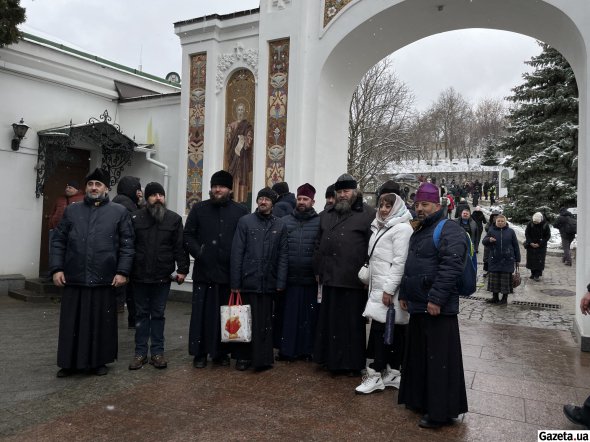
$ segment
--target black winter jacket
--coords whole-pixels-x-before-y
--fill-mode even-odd
[[[312,208],[310,211],[300,212],[295,209],[293,213],[282,218],[287,227],[288,235],[289,263],[288,270],[288,286],[316,285],[316,281],[313,266],[313,259],[315,243],[319,232],[320,218],[316,211]]]
[[[177,265],[177,273],[187,275],[189,270],[190,264],[188,252],[184,251],[182,218],[173,211],[167,210],[162,222],[158,225],[146,207],[132,214],[131,217],[135,233],[135,256],[132,275],[132,280],[136,282],[149,283],[170,282],[170,276],[175,270]]]
[[[575,234],[571,234],[566,232],[566,226],[571,222],[573,222],[573,214],[566,209],[562,208],[554,224],[554,227],[559,230],[561,236],[567,240],[571,241],[575,238]]]
[[[532,221],[530,221],[525,228],[525,241],[524,246],[526,250],[527,261],[526,262],[526,268],[533,270],[544,270],[545,259],[547,250],[547,244],[551,237],[551,233],[549,225],[546,221],[536,224]],[[540,244],[538,248],[534,248],[529,245],[532,243]]]
[[[486,236],[482,241],[483,245],[489,249],[488,260],[488,271],[497,273],[501,272],[508,273],[513,273],[515,270],[515,263],[520,263],[521,259],[519,244],[515,233],[513,229],[509,228],[507,223],[506,227],[500,228],[495,226],[491,226]],[[494,242],[489,241],[492,236],[496,241]]]
[[[232,243],[237,225],[240,218],[248,214],[248,208],[233,201],[229,201],[222,205],[215,205],[209,200],[197,203],[192,207],[185,224],[184,237],[185,247],[195,259],[192,278],[196,282],[203,283],[230,284],[230,263]]]
[[[400,288],[399,300],[407,300],[409,314],[426,313],[428,301],[441,307],[441,314],[448,315],[456,315],[459,310],[459,295],[457,283],[463,272],[467,246],[464,230],[455,222],[446,222],[442,229],[438,250],[435,245],[433,237],[436,226],[444,217],[444,210],[439,211],[427,217],[411,236],[410,241],[408,255]]]
[[[286,224],[272,214],[266,217],[257,212],[243,217],[239,221],[233,241],[231,256],[231,288],[238,289],[244,292],[267,293],[272,293],[286,288],[286,284],[288,269],[288,236]]]
[[[108,196],[98,202],[85,197],[84,202],[75,203],[67,207],[61,220],[53,235],[49,263],[49,270],[52,275],[59,271],[63,271],[67,285],[76,285],[92,287],[99,286],[110,286],[116,274],[127,276],[131,274],[134,254],[134,234],[132,224],[127,210],[120,205],[110,202]]]
[[[460,218],[453,220],[462,228],[463,228],[466,233],[468,233],[475,247],[477,247],[479,243],[480,239],[480,234],[477,223],[471,218],[468,219],[466,224],[464,224],[462,218]]]
[[[113,202],[125,206],[130,213],[138,210],[137,202],[138,204],[137,190],[141,189],[139,178],[131,176],[123,176],[119,182],[117,188],[117,195],[113,198]]]
[[[376,215],[375,209],[363,203],[360,193],[352,206],[352,211],[341,217],[332,205],[320,214],[320,229],[314,255],[314,271],[320,278],[320,282],[327,286],[360,289],[364,288],[357,275],[367,256],[368,243],[372,233],[370,226]]]
[[[296,199],[294,193],[288,193],[281,196],[273,206],[272,212],[276,217],[281,218],[291,213],[295,209],[296,205]]]

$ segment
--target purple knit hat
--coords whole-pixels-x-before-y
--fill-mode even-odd
[[[434,184],[427,182],[423,182],[419,187],[416,193],[414,200],[416,202],[431,202],[436,204],[440,204],[440,190]]]

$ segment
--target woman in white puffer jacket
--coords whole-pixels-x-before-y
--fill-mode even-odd
[[[382,390],[389,386],[399,388],[400,376],[399,370],[403,356],[403,346],[405,339],[405,329],[409,319],[409,314],[399,306],[398,294],[408,252],[409,241],[413,231],[409,222],[412,217],[401,198],[393,193],[380,195],[376,217],[371,226],[372,234],[368,247],[370,278],[368,299],[363,316],[372,320],[367,351],[367,358],[374,359],[372,366],[368,366],[363,381],[356,389],[357,393],[370,393],[376,390]],[[394,341],[392,345],[385,345],[383,337],[385,329],[386,315],[390,304],[395,305]]]

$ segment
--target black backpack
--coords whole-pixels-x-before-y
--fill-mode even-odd
[[[569,216],[567,217],[566,218],[566,222],[564,226],[564,232],[569,235],[573,235],[577,234],[577,221],[574,217]]]

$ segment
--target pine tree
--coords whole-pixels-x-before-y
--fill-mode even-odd
[[[21,34],[16,26],[25,21],[25,8],[20,6],[20,0],[0,0],[0,48],[5,45],[18,42]]]
[[[481,162],[481,165],[488,166],[493,166],[498,165],[498,161],[497,156],[498,152],[496,146],[497,140],[491,137],[486,137],[483,141],[483,150],[484,150]]]
[[[543,52],[525,63],[533,67],[535,71],[523,75],[524,83],[512,89],[513,96],[506,98],[516,104],[509,110],[507,132],[498,149],[509,155],[506,165],[514,169],[515,175],[509,182],[509,195],[511,202],[505,207],[505,214],[517,222],[529,221],[534,212],[542,212],[551,220],[561,207],[576,207],[578,156],[578,92],[573,70],[562,55],[547,44],[539,43]]]

